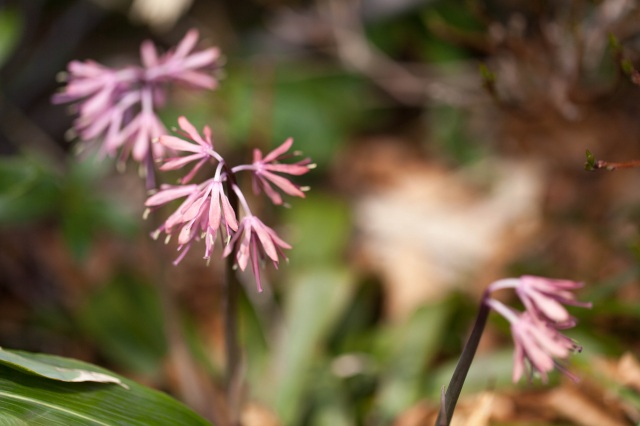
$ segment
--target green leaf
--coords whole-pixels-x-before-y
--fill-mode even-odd
[[[494,84],[496,80],[496,74],[489,69],[486,64],[482,63],[479,66],[479,70],[481,74],[481,76],[484,82],[488,84]]]
[[[126,386],[116,377],[97,372],[78,369],[63,368],[53,364],[23,357],[16,353],[5,350],[0,347],[0,363],[22,371],[55,380],[67,382],[88,382],[115,383],[126,388]]]
[[[275,406],[284,424],[294,424],[301,412],[305,399],[305,389],[313,385],[311,381],[310,368],[316,361],[320,351],[337,321],[342,315],[352,294],[354,278],[349,270],[337,267],[333,269],[318,268],[307,270],[296,277],[288,293],[285,311],[287,336],[278,347],[278,352],[274,358],[276,364],[274,381],[270,388],[272,397],[276,398]]]
[[[595,158],[591,152],[587,149],[586,152],[586,156],[587,160],[584,167],[586,171],[591,171],[595,170]]]
[[[15,8],[5,8],[4,10],[0,10],[0,66],[2,65],[14,50],[18,42],[23,25],[22,17]]]
[[[446,323],[451,311],[450,303],[439,303],[420,308],[401,326],[393,329],[389,341],[386,346],[392,349],[383,378],[378,399],[377,408],[384,417],[390,420],[419,400],[421,396],[420,391],[423,380],[425,367],[432,359],[440,348],[442,339],[447,331]]]
[[[0,425],[54,426],[79,425],[110,425],[144,426],[153,425],[208,425],[207,421],[179,402],[162,393],[142,386],[130,380],[93,365],[71,359],[42,354],[36,354],[18,351],[9,351],[14,355],[12,367],[0,364]],[[107,375],[116,378],[129,389],[109,383],[82,382],[76,383],[50,379],[27,371],[34,366],[42,371],[51,371],[56,368],[84,371]],[[15,365],[29,365],[18,370]]]
[[[24,156],[13,156],[0,159],[0,224],[8,224],[23,223],[30,220],[34,220],[50,214],[56,209],[56,203],[59,202],[61,193],[59,184],[60,178],[41,161],[35,158]]]

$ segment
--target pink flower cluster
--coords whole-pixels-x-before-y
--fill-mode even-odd
[[[160,158],[164,153],[163,145],[156,145],[152,148],[151,141],[167,131],[155,112],[165,104],[169,83],[179,83],[198,89],[214,89],[218,82],[211,74],[220,56],[217,47],[194,51],[198,38],[198,30],[190,30],[175,49],[160,56],[152,42],[146,40],[141,46],[142,66],[129,66],[119,69],[113,69],[92,61],[73,61],[69,63],[65,79],[67,84],[61,91],[53,96],[53,103],[76,103],[78,115],[73,124],[74,131],[82,141],[101,141],[100,153],[113,156],[120,149],[120,160],[124,162],[129,156],[151,169],[154,158]]]
[[[179,263],[195,241],[205,240],[205,259],[210,259],[216,239],[219,234],[224,245],[223,256],[236,255],[236,265],[243,271],[250,264],[257,282],[258,290],[262,291],[259,269],[260,263],[270,259],[277,269],[280,257],[284,257],[282,250],[292,248],[252,213],[246,199],[236,181],[236,174],[244,171],[252,173],[255,193],[263,192],[276,204],[282,204],[282,198],[278,190],[293,196],[304,197],[304,188],[293,183],[283,175],[303,175],[315,166],[307,158],[293,163],[281,163],[294,142],[290,138],[277,148],[263,157],[259,150],[255,150],[253,163],[230,167],[215,149],[210,128],[205,126],[201,135],[185,117],[180,117],[178,121],[183,138],[167,135],[160,136],[156,141],[159,145],[174,152],[181,152],[187,155],[165,158],[159,169],[164,171],[180,169],[192,163],[196,163],[181,180],[177,186],[162,185],[159,191],[149,197],[145,204],[151,210],[172,201],[184,198],[180,206],[154,233],[155,238],[164,232],[168,238],[177,234],[179,255],[174,264]],[[190,183],[198,171],[209,162],[216,167],[212,177],[198,184]],[[237,200],[243,212],[242,216],[235,210],[230,198]]]
[[[530,276],[499,280],[489,286],[484,303],[507,319],[510,323],[515,346],[514,359],[513,381],[517,382],[522,376],[528,363],[531,374],[538,372],[545,383],[551,370],[557,368],[576,381],[576,379],[557,361],[568,358],[571,353],[583,349],[560,331],[576,326],[576,319],[569,314],[564,305],[569,305],[590,308],[591,303],[577,301],[573,291],[583,287],[582,283],[566,280],[561,280]],[[525,312],[519,312],[488,296],[493,292],[507,288],[513,288],[525,307]]]

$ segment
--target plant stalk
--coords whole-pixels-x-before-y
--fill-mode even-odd
[[[460,394],[470,367],[474,357],[486,324],[490,310],[485,301],[488,295],[485,291],[482,298],[482,302],[471,333],[463,349],[443,399],[441,408],[435,426],[449,426]]]
[[[226,358],[226,386],[227,400],[230,416],[230,424],[233,426],[240,426],[242,378],[241,375],[241,354],[238,339],[238,326],[237,321],[238,311],[237,307],[238,299],[238,292],[241,284],[238,280],[234,270],[234,266],[236,253],[235,250],[225,259],[224,290],[224,330]],[[238,211],[239,203],[235,192],[228,187],[227,193],[229,201],[234,211]]]

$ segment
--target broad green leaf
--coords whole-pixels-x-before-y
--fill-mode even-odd
[[[316,360],[333,327],[342,314],[352,293],[354,277],[350,271],[337,267],[333,269],[321,269],[307,270],[293,279],[286,299],[285,326],[286,332],[274,358],[277,364],[274,369],[275,377],[271,385],[272,397],[276,398],[275,405],[284,424],[292,424],[299,415],[304,401],[305,389],[312,385],[309,370]]]
[[[75,383],[54,380],[15,369],[4,365],[0,365],[0,425],[59,426],[77,425],[81,426],[110,425],[144,426],[155,425],[165,426],[179,425],[189,426],[208,425],[207,421],[179,402],[162,393],[142,386],[130,380],[93,365],[71,359],[42,354],[36,354],[17,351],[10,351],[22,359],[27,359],[38,365],[45,364],[72,370],[76,369],[116,377],[129,389],[114,384],[89,382]]]
[[[43,361],[27,358],[22,356],[17,353],[0,348],[0,363],[22,371],[55,380],[67,382],[88,382],[115,383],[126,388],[126,386],[116,377],[102,373],[79,369],[71,369],[62,367]]]
[[[440,347],[443,336],[447,330],[446,323],[451,311],[450,304],[445,302],[423,307],[416,311],[403,325],[391,330],[391,338],[388,346],[392,349],[386,370],[383,375],[376,407],[384,418],[391,419],[410,406],[418,401],[422,396],[420,392],[426,367]]]

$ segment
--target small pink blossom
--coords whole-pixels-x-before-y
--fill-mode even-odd
[[[562,372],[574,380],[578,380],[559,364],[558,360],[563,360],[569,357],[574,352],[579,352],[583,349],[571,339],[562,334],[551,324],[541,322],[528,312],[518,312],[493,299],[489,299],[486,303],[510,322],[515,347],[513,377],[514,383],[519,381],[529,364],[531,374],[537,371],[545,384],[548,379],[548,373],[558,367]]]
[[[220,57],[220,52],[218,48],[210,48],[197,52],[193,52],[199,37],[198,30],[192,29],[185,36],[175,49],[167,52],[163,55],[159,56],[155,47],[151,41],[145,41],[141,46],[141,56],[145,71],[145,79],[150,82],[178,82],[195,88],[212,89],[217,87],[217,81],[211,74],[215,67],[216,62]]]
[[[271,199],[274,204],[279,205],[283,203],[281,195],[273,188],[272,184],[289,195],[296,196],[304,198],[304,188],[291,182],[290,180],[278,174],[301,175],[306,173],[316,165],[311,164],[311,160],[307,158],[294,163],[285,164],[278,161],[287,157],[286,153],[293,144],[293,139],[289,138],[281,145],[272,151],[263,158],[260,150],[255,149],[253,155],[253,163],[249,166],[239,166],[233,170],[247,169],[253,171],[253,186],[254,192],[258,194],[262,191]]]
[[[218,173],[216,176],[198,185],[193,184],[180,186],[163,185],[159,191],[148,198],[145,204],[148,208],[154,208],[180,198],[187,197],[178,208],[154,233],[155,238],[163,231],[168,237],[174,234],[178,234],[178,250],[180,254],[174,263],[179,263],[190,248],[193,242],[201,239],[205,240],[205,251],[204,258],[209,259],[212,253],[217,233],[222,232],[229,235],[238,229],[238,225],[235,213],[223,189],[223,184]]]
[[[135,161],[149,165],[153,163],[149,158],[159,158],[165,154],[162,145],[151,146],[151,141],[165,133],[165,129],[157,115],[157,110],[164,105],[169,84],[177,83],[200,89],[214,89],[218,83],[211,74],[220,56],[218,49],[211,48],[200,51],[194,51],[198,38],[198,31],[190,30],[175,49],[159,56],[153,44],[148,40],[141,45],[142,66],[129,66],[119,70],[109,68],[92,61],[73,61],[69,64],[66,76],[66,86],[51,99],[55,103],[76,103],[78,116],[73,125],[76,134],[83,141],[102,141],[100,152],[112,156],[120,149],[122,161],[131,155]]]
[[[233,253],[235,246],[236,256],[236,263],[240,269],[244,271],[250,260],[251,267],[257,283],[258,291],[262,292],[261,279],[259,269],[260,263],[268,258],[272,261],[276,269],[279,262],[279,256],[284,256],[281,249],[291,249],[291,246],[281,239],[278,236],[273,230],[265,225],[255,216],[251,215],[247,215],[241,221],[238,230],[227,245],[223,253],[225,257]],[[239,240],[241,243],[236,247]]]
[[[524,276],[520,278],[511,278],[499,280],[490,285],[485,296],[485,303],[503,316],[510,322],[515,346],[513,379],[516,383],[521,377],[528,363],[532,372],[538,372],[545,383],[550,371],[557,368],[574,380],[578,380],[560,365],[557,360],[567,359],[571,353],[583,349],[572,340],[562,334],[560,330],[571,328],[576,325],[576,321],[562,304],[591,308],[591,304],[577,301],[573,291],[582,287],[582,283],[566,280],[561,280],[530,276]],[[492,292],[513,287],[527,309],[523,313],[517,312],[498,301],[489,297]]]
[[[307,159],[294,164],[282,164],[276,163],[291,146],[292,140],[286,142],[263,159],[258,151],[253,165],[242,165],[230,168],[214,147],[211,131],[206,125],[201,135],[185,117],[179,117],[180,137],[162,135],[155,143],[176,154],[161,161],[160,170],[178,170],[196,163],[180,181],[180,186],[162,186],[160,191],[150,196],[145,204],[149,208],[155,208],[172,201],[184,198],[181,204],[154,233],[156,237],[163,232],[169,237],[177,233],[180,254],[174,263],[180,262],[195,240],[205,239],[205,258],[210,258],[218,231],[226,236],[223,257],[235,255],[234,264],[244,271],[249,263],[256,279],[258,290],[262,291],[260,265],[269,258],[277,268],[284,249],[292,248],[252,213],[248,202],[237,182],[237,173],[243,171],[251,172],[253,176],[265,172],[269,181],[282,184],[276,179],[284,179],[291,186],[285,186],[286,191],[293,192],[292,188],[304,195],[297,186],[270,171],[293,174],[305,174],[311,167]],[[188,184],[207,162],[216,166],[214,177],[200,184]],[[243,213],[242,219],[238,220],[236,212],[229,199],[229,195],[234,195],[234,200]]]
[[[181,168],[192,162],[197,161],[196,165],[181,179],[181,183],[187,183],[194,177],[197,172],[207,161],[212,160],[223,161],[219,154],[214,151],[211,131],[209,127],[205,126],[203,130],[204,139],[198,132],[194,126],[182,115],[178,120],[179,125],[183,132],[183,135],[195,143],[190,142],[174,136],[168,135],[163,135],[158,138],[157,142],[164,147],[176,152],[186,152],[191,154],[184,156],[177,156],[164,159],[160,169],[164,171],[169,170],[176,170]]]
[[[566,280],[552,279],[533,276],[521,276],[520,283],[515,290],[521,300],[528,311],[533,313],[537,317],[556,324],[575,325],[575,320],[567,311],[563,305],[568,305],[591,308],[591,303],[577,301],[573,291],[583,287],[582,283]]]
[[[510,278],[497,281],[488,288],[490,292],[506,288],[514,288],[528,312],[537,319],[547,322],[551,322],[559,326],[571,327],[575,324],[575,320],[569,313],[563,305],[569,305],[590,308],[592,303],[577,301],[574,291],[583,287],[583,283],[567,280],[553,279],[534,276],[523,276],[519,278]]]
[[[518,319],[510,325],[515,345],[513,378],[514,382],[520,381],[528,362],[532,373],[537,371],[545,384],[548,379],[548,373],[555,368],[559,368],[564,373],[574,380],[577,379],[557,363],[559,359],[565,359],[575,352],[579,352],[583,349],[571,339],[562,334],[550,324],[545,324],[535,320],[527,311],[518,315]]]

